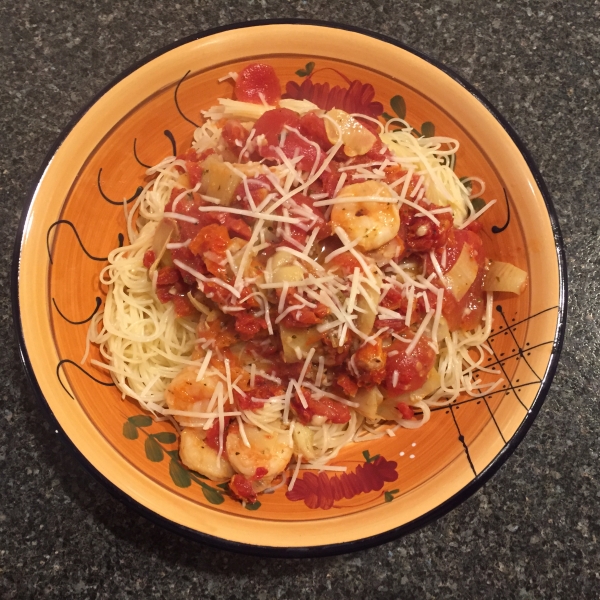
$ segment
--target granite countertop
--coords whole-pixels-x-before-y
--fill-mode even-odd
[[[0,598],[260,598],[331,599],[362,598],[595,598],[600,584],[600,525],[598,455],[600,448],[598,341],[600,168],[599,119],[600,5],[587,1],[471,1],[419,2],[378,0],[335,3],[312,0],[232,0],[226,4],[182,0],[170,5],[155,0],[6,2],[0,4],[1,29],[0,96],[1,285],[0,337],[7,344],[0,357],[3,376],[0,383]],[[157,527],[124,506],[87,475],[51,431],[27,383],[14,339],[9,294],[12,248],[23,201],[49,147],[75,113],[127,66],[170,42],[203,29],[233,22],[276,17],[300,17],[342,21],[388,35],[446,63],[475,85],[511,122],[540,167],[556,206],[566,247],[570,280],[568,328],[560,366],[544,406],[527,437],[498,473],[474,496],[440,520],[398,541],[347,556],[314,560],[266,560],[219,551],[185,540]]]

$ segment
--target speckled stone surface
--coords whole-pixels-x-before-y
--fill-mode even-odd
[[[0,2],[0,226],[0,337],[4,344],[0,357],[0,598],[204,598],[208,599],[487,598],[597,598],[600,594],[600,569],[599,396],[600,202],[599,86],[600,36],[600,5],[592,0],[495,2],[447,0],[443,2],[371,1],[349,3],[257,0],[218,3],[180,0],[172,4],[151,0],[93,0]],[[14,338],[9,295],[12,248],[22,204],[49,147],[65,125],[108,82],[135,61],[177,39],[203,29],[233,22],[276,17],[300,17],[342,21],[392,36],[446,63],[473,83],[511,122],[539,165],[555,203],[566,244],[570,279],[570,315],[561,364],[543,409],[523,443],[496,476],[469,500],[440,520],[400,540],[352,555],[316,560],[269,560],[231,554],[189,542],[157,527],[121,504],[88,476],[51,431],[25,379]]]

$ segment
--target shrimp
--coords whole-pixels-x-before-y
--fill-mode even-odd
[[[341,227],[351,240],[361,239],[356,248],[366,252],[377,249],[395,238],[399,231],[400,225],[399,209],[397,203],[380,202],[364,200],[368,198],[380,198],[387,199],[393,197],[389,189],[385,184],[375,181],[367,181],[362,183],[348,185],[342,188],[336,198],[357,197],[356,202],[339,203],[334,205],[331,214],[331,221],[334,227]]]
[[[241,435],[238,423],[234,422],[229,427],[226,442],[227,455],[234,470],[249,479],[254,477],[258,469],[262,467],[268,471],[261,478],[260,482],[264,488],[272,481],[274,477],[284,471],[291,459],[293,450],[286,442],[279,439],[277,433],[268,433],[253,425],[244,424],[245,433],[250,444],[250,448],[245,445]]]
[[[193,367],[186,367],[173,379],[165,392],[165,397],[169,409],[182,411],[197,412],[207,412],[210,401],[218,385],[224,386],[217,374],[205,373],[201,381],[195,381],[199,370]],[[206,419],[188,417],[174,416],[182,425],[192,427],[200,427],[205,424]]]
[[[234,471],[228,461],[222,455],[217,462],[217,451],[211,447],[205,442],[204,438],[206,434],[202,429],[190,428],[186,428],[181,433],[180,440],[179,455],[182,463],[187,467],[217,482],[227,481],[234,475]]]

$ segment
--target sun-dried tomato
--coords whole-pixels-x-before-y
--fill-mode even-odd
[[[205,226],[201,229],[192,241],[189,246],[190,251],[197,255],[210,251],[216,254],[224,254],[231,241],[226,226],[215,224]]]
[[[234,193],[237,205],[246,210],[251,210],[260,205],[264,200],[267,195],[272,189],[272,184],[266,176],[262,174],[247,180],[245,186],[243,182],[238,185]],[[251,205],[247,196],[246,186],[254,204],[254,207]]]
[[[266,320],[262,317],[257,317],[249,312],[242,312],[235,315],[236,322],[235,323],[235,330],[239,333],[242,340],[247,341],[256,337],[267,330],[267,325]]]
[[[442,248],[447,242],[449,233],[453,225],[453,218],[450,212],[436,214],[439,224],[434,223],[429,217],[424,215],[411,206],[403,205],[401,209],[401,225],[399,235],[404,241],[408,249],[417,252],[428,252],[433,249]],[[428,211],[436,208],[434,205],[427,203],[421,203]]]
[[[239,342],[239,336],[235,330],[233,317],[226,317],[222,320],[214,320],[207,324],[206,328],[198,332],[198,337],[208,340],[214,340],[216,348],[220,350],[229,348],[231,346]]]
[[[336,255],[329,263],[332,267],[337,265],[344,276],[351,276],[354,272],[355,268],[360,268],[360,264],[356,258],[349,252],[344,252],[344,253]]]
[[[235,474],[229,482],[229,488],[234,497],[248,503],[254,503],[257,499],[256,493],[253,488],[252,482],[240,474]]]
[[[307,424],[312,420],[313,416],[324,416],[328,422],[341,424],[349,422],[350,418],[350,412],[347,406],[333,399],[323,397],[318,399],[313,397],[311,393],[303,387],[302,391],[307,403],[307,408],[304,408],[300,399],[297,393],[292,397],[291,405],[298,418],[302,423]]]
[[[401,414],[403,419],[410,420],[414,418],[414,411],[412,407],[407,404],[403,402],[398,402],[396,407]]]
[[[343,373],[336,378],[336,382],[338,386],[342,389],[344,393],[351,397],[354,397],[358,391],[359,387],[357,383],[350,377],[347,374]]]
[[[175,312],[178,317],[189,316],[197,313],[197,311],[187,296],[173,295],[171,299],[175,308]]]
[[[225,306],[229,304],[231,300],[232,296],[231,292],[222,286],[217,284],[210,281],[203,282],[204,294],[210,299],[220,306]]]
[[[296,309],[289,313],[282,321],[285,327],[300,328],[310,327],[322,323],[324,318],[329,314],[330,309],[321,303],[318,303],[316,308],[304,307]]]
[[[230,151],[236,155],[239,155],[245,144],[249,135],[248,131],[237,119],[228,119],[222,130],[221,134],[227,145]]]
[[[385,385],[388,392],[399,395],[408,392],[416,390],[423,386],[435,361],[436,353],[429,345],[430,339],[423,335],[419,340],[410,355],[405,354],[408,344],[396,340],[391,346],[387,348],[386,377]],[[395,350],[397,354],[389,356]]]
[[[445,289],[442,312],[451,331],[458,329],[469,330],[474,328],[481,322],[485,309],[484,293],[482,289],[485,261],[485,254],[481,237],[476,233],[466,228],[461,230],[452,228],[446,246],[446,265],[441,267],[443,273],[450,271],[458,259],[465,244],[469,245],[471,249],[471,256],[476,260],[478,267],[478,272],[472,284],[461,300],[457,301],[450,289]],[[438,249],[436,255],[441,261],[441,253]],[[428,274],[434,269],[428,264]]]
[[[148,269],[153,265],[156,259],[156,255],[154,251],[150,249],[149,248],[144,255],[143,262],[144,267]]]
[[[219,420],[215,420],[212,426],[208,429],[206,434],[205,441],[206,445],[218,452],[219,450],[220,425]],[[225,415],[224,420],[224,438],[225,438],[227,430],[231,417]],[[224,458],[227,458],[226,451],[225,447],[223,447],[223,452]]]
[[[158,270],[156,284],[159,285],[172,285],[180,280],[181,276],[179,270],[175,267],[163,267]]]
[[[234,389],[234,396],[238,407],[242,410],[251,410],[261,408],[267,400],[275,396],[283,395],[285,391],[281,386],[275,382],[257,376],[254,387],[241,394]]]
[[[195,187],[201,181],[203,172],[203,168],[201,163],[196,162],[186,161],[186,169],[191,187]]]

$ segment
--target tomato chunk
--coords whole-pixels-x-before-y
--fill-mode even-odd
[[[414,418],[414,411],[412,407],[407,404],[403,402],[399,402],[397,405],[397,409],[401,414],[403,418],[403,419],[410,420]]]
[[[474,281],[469,289],[458,302],[450,290],[445,290],[442,313],[446,320],[451,331],[458,329],[470,330],[476,327],[481,322],[485,308],[484,294],[482,288],[485,265],[485,255],[481,238],[477,233],[468,229],[452,229],[448,237],[446,248],[447,255],[446,266],[441,269],[445,273],[449,272],[458,259],[465,244],[469,245],[471,249],[471,256],[477,261],[478,271]],[[438,249],[436,253],[439,259],[441,253]]]
[[[191,187],[195,187],[200,181],[202,177],[203,168],[201,163],[188,161],[184,164],[186,164],[186,171],[187,171]]]
[[[210,429],[208,429],[205,439],[206,445],[218,452],[219,450],[219,439],[220,425],[218,420],[215,420],[213,424]],[[227,428],[229,424],[231,417],[226,416],[224,419],[224,438],[225,440]],[[224,446],[223,449],[223,453],[226,459],[226,451]]]
[[[286,125],[295,128],[299,126],[299,118],[297,113],[285,108],[278,108],[272,110],[266,111],[256,122],[254,126],[255,134],[255,138],[264,135],[268,146],[272,145],[275,146],[279,144],[278,136],[284,129]]]
[[[244,183],[240,183],[235,190],[234,195],[240,207],[246,210],[251,210],[260,205],[272,188],[272,184],[265,175],[261,174],[253,178],[248,178],[245,186]],[[254,203],[254,207],[251,205],[250,200]]]
[[[291,400],[291,405],[298,418],[302,423],[307,424],[312,420],[313,416],[324,416],[328,422],[342,424],[350,421],[350,411],[346,406],[335,400],[325,397],[317,399],[313,397],[309,391],[304,388],[302,390],[308,406],[304,408],[297,393]]]
[[[240,334],[241,339],[247,341],[253,339],[262,332],[267,330],[267,324],[264,318],[255,316],[249,312],[244,312],[236,316],[235,330]]]
[[[222,136],[228,147],[235,155],[239,155],[247,140],[249,133],[237,119],[229,119],[225,124],[222,130]]]
[[[429,345],[430,339],[425,336],[421,336],[410,356],[406,354],[407,344],[398,340],[387,349],[388,353],[386,365],[386,389],[392,394],[401,394],[417,390],[424,385],[429,372],[434,364],[436,355],[434,351]],[[397,354],[389,355],[397,350]]]
[[[206,226],[201,229],[189,245],[191,252],[197,255],[210,251],[219,254],[223,254],[229,245],[230,240],[227,228],[222,225],[212,224]]]
[[[339,387],[343,390],[345,394],[351,397],[355,396],[359,388],[358,384],[351,378],[347,374],[343,373],[337,377],[336,382]]]
[[[436,216],[439,222],[439,225],[435,223],[428,217],[419,212],[414,208],[404,204],[401,210],[401,221],[400,236],[408,249],[417,252],[427,252],[437,248],[441,248],[446,244],[450,230],[452,229],[453,221],[451,213],[438,213]],[[436,208],[434,205],[427,203],[422,203],[427,210]]]
[[[298,115],[289,109],[277,108],[266,112],[257,120],[254,126],[255,132],[255,137],[264,136],[265,142],[258,149],[260,156],[281,162],[281,151],[289,160],[301,155],[302,159],[298,164],[302,170],[311,170],[315,164],[320,165],[324,157],[324,153],[320,151],[319,147],[307,141],[293,131],[287,132],[284,142],[280,145],[279,135],[283,132],[286,126],[297,130],[301,122]]]
[[[238,100],[258,104],[262,104],[262,100],[261,95],[267,103],[273,105],[281,98],[281,85],[277,74],[272,66],[260,63],[252,63],[246,67],[239,73],[235,86],[235,95]]]
[[[144,256],[143,260],[143,264],[148,270],[156,260],[156,255],[154,251],[150,249],[151,250],[147,250]]]
[[[175,308],[175,312],[178,317],[190,316],[191,315],[197,313],[197,311],[187,296],[173,295],[171,299]]]
[[[283,144],[279,149],[276,145],[263,146],[259,149],[259,153],[265,158],[277,160],[281,162],[282,160],[278,150],[282,151],[286,158],[293,159],[298,156],[303,158],[298,162],[298,166],[301,170],[308,171],[314,168],[317,169],[321,164],[324,158],[324,153],[319,151],[314,145],[304,140],[294,132],[289,132]]]
[[[360,268],[360,264],[356,258],[349,252],[345,252],[334,257],[329,263],[333,266],[339,266],[341,271],[344,276],[349,276],[353,274],[355,268]]]
[[[262,407],[266,401],[275,396],[283,395],[284,391],[279,384],[265,379],[258,376],[256,378],[255,387],[247,391],[242,395],[234,389],[234,397],[239,408],[243,410],[254,410]]]
[[[309,112],[302,116],[299,123],[299,131],[306,137],[312,141],[316,142],[320,146],[322,150],[327,151],[332,147],[326,132],[324,119],[320,117],[313,112]]]
[[[164,267],[158,270],[156,284],[159,285],[167,285],[177,283],[180,279],[180,274],[179,270],[175,267]]]
[[[252,482],[240,474],[235,474],[229,482],[229,488],[233,495],[237,498],[248,503],[256,503],[257,497],[252,485]]]

